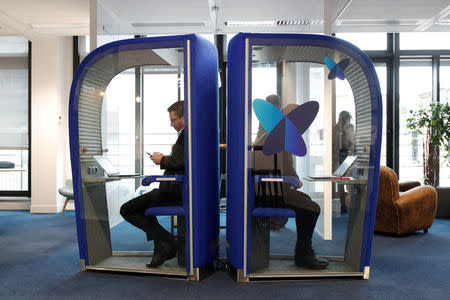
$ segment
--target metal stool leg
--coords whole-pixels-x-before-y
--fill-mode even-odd
[[[171,234],[174,235],[174,229],[177,228],[178,228],[178,221],[177,216],[173,215],[171,217]],[[177,235],[179,234],[177,231]]]

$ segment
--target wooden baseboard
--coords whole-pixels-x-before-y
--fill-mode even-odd
[[[0,197],[0,210],[30,210],[31,201],[30,198],[26,197]]]

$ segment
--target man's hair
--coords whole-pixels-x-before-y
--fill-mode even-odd
[[[170,107],[166,110],[169,112],[175,112],[176,116],[179,117],[183,117],[184,115],[184,101],[178,101],[169,106]]]
[[[281,100],[279,96],[275,94],[272,94],[266,97],[266,101],[272,104],[276,107],[279,108],[281,107]]]

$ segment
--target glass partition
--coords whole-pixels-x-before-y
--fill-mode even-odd
[[[267,46],[253,45],[251,55],[253,61],[251,71],[251,97],[249,106],[253,110],[248,119],[248,136],[251,141],[251,151],[249,155],[249,166],[252,176],[249,180],[255,180],[254,189],[248,197],[251,219],[249,231],[250,263],[251,276],[257,277],[283,273],[293,275],[312,271],[308,266],[299,267],[298,258],[315,252],[321,259],[329,259],[329,264],[322,272],[360,272],[362,231],[368,174],[368,148],[370,137],[371,116],[362,105],[357,109],[355,103],[361,103],[366,87],[357,77],[364,76],[351,59],[344,81],[337,79],[334,101],[335,122],[325,121],[325,103],[324,82],[331,72],[324,64],[325,57],[332,57],[338,62],[348,57],[333,50],[317,47],[285,46]],[[327,151],[333,151],[333,171],[338,168],[348,155],[358,155],[356,162],[344,169],[338,180],[313,180],[308,176],[324,174]],[[341,207],[341,201],[346,210],[324,217],[324,211],[333,206]],[[326,186],[332,182],[337,191],[329,199],[324,193]],[[324,240],[324,226],[332,226],[332,240]],[[285,181],[272,180],[273,177],[299,180],[299,187]],[[260,209],[289,209],[297,216],[288,218],[289,212],[284,210],[280,212]],[[333,146],[327,142],[326,132],[333,132]],[[301,153],[301,143],[297,140],[303,140],[307,153]],[[312,53],[321,53],[313,58]],[[355,92],[361,98],[355,99]],[[317,111],[312,107],[317,105]]]
[[[135,71],[133,67],[124,71],[114,77],[108,85],[103,98],[101,119],[102,127],[102,151],[104,156],[107,157],[118,172],[131,174],[135,168],[135,126],[136,122],[135,117]],[[108,201],[108,207],[110,227],[118,225],[122,220],[118,213],[120,207],[126,200],[134,194],[135,186],[133,180],[123,180],[111,182],[105,185]],[[113,191],[121,191],[118,193]]]
[[[159,268],[149,269],[146,265],[151,259],[154,242],[149,240],[145,232],[122,218],[121,211],[123,204],[134,198],[159,187],[159,183],[141,186],[143,175],[162,175],[164,170],[150,160],[148,153],[160,152],[167,156],[171,154],[172,148],[178,138],[167,109],[173,103],[184,99],[184,62],[184,48],[140,49],[110,55],[100,59],[86,74],[80,94],[79,123],[81,172],[84,204],[84,215],[88,252],[89,268],[122,269],[139,272],[168,273],[186,276],[186,264],[178,264],[177,257],[168,261]],[[158,216],[159,224],[169,232],[177,234],[177,225],[170,216]],[[132,62],[139,61],[134,57],[139,57],[140,66]],[[100,72],[107,76],[94,76]]]
[[[152,153],[158,151],[165,153],[169,153],[172,145],[176,140],[177,136],[177,132],[172,128],[168,116],[167,108],[175,101],[184,100],[184,87],[183,72],[178,68],[171,66],[163,68],[157,68],[146,66],[143,69],[143,85],[144,91],[143,95],[144,131],[144,152]],[[162,175],[162,170],[149,159],[144,159],[144,173],[149,174]]]

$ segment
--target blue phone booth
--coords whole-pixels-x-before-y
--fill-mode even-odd
[[[159,274],[198,280],[210,271],[218,252],[219,220],[219,167],[217,50],[212,43],[197,35],[174,36],[121,40],[104,45],[91,52],[82,62],[77,71],[71,87],[69,114],[70,146],[79,251],[82,270],[100,270]],[[161,216],[179,216],[172,219],[171,226],[180,232],[182,223],[186,249],[185,264],[174,258],[158,268],[147,268],[146,263],[151,259],[152,253],[150,245],[145,239],[145,234],[123,221],[119,214],[121,204],[135,197],[142,189],[141,185],[152,187],[157,185],[159,181],[175,181],[182,186],[182,205],[153,207],[146,211],[146,215]],[[158,166],[152,164],[146,152],[162,151],[167,155],[178,137],[170,125],[167,107],[177,100],[184,100],[184,148],[185,166],[184,173],[176,176],[163,176]],[[109,174],[95,156],[105,156],[114,162],[114,167],[131,166],[132,170],[143,175],[129,175]],[[123,82],[113,90],[107,89],[112,81],[121,76]],[[111,233],[121,226],[125,228],[118,242]],[[122,113],[127,114],[131,121],[127,123],[115,118]],[[140,240],[144,246],[136,250],[129,247]],[[126,251],[116,248],[117,244],[129,246]],[[128,86],[132,86],[129,98],[125,91]],[[116,101],[109,108],[108,97]],[[122,108],[124,101],[129,101],[130,105]]]
[[[227,208],[227,256],[237,280],[241,282],[268,278],[325,277],[369,277],[372,242],[378,187],[382,121],[382,98],[375,68],[365,53],[350,43],[331,36],[304,34],[262,34],[240,33],[230,41],[228,49]],[[334,171],[341,176],[312,177],[326,171],[332,163]],[[352,116],[340,125],[338,114]],[[317,259],[311,263],[310,257]]]

